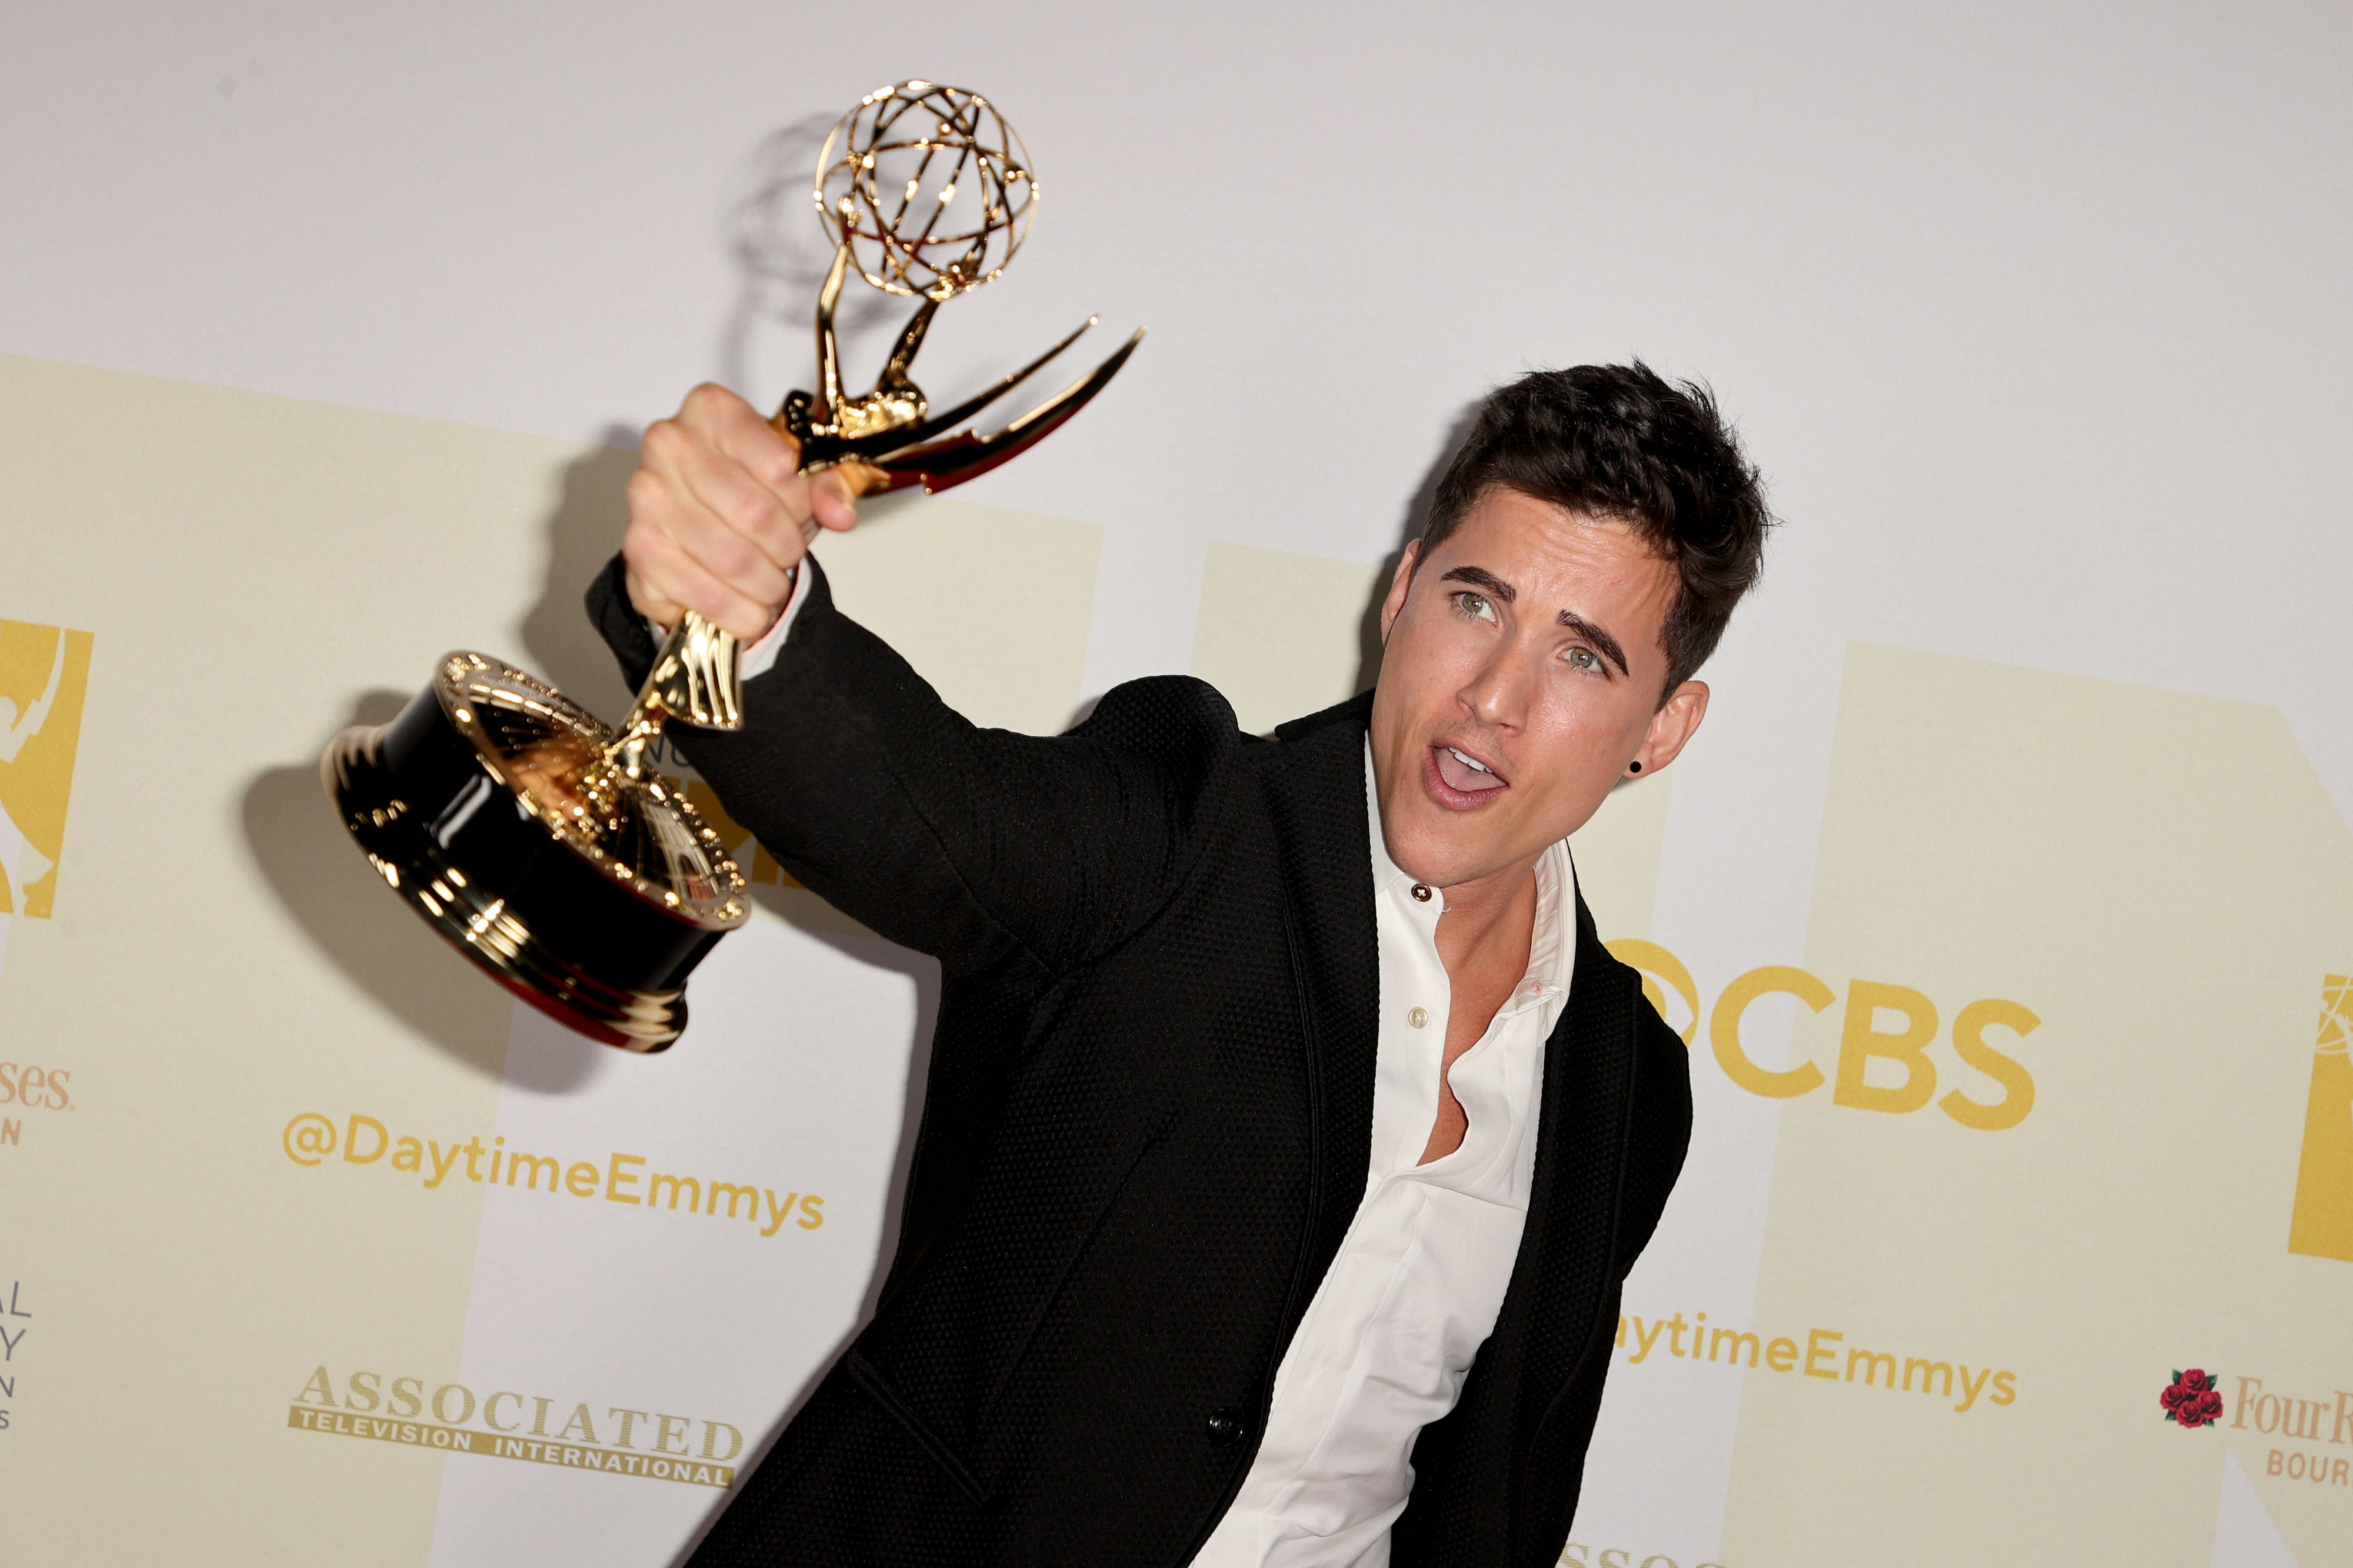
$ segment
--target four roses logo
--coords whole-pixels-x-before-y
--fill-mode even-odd
[[[2214,1375],[2195,1368],[2173,1373],[2174,1381],[2161,1393],[2160,1401],[2167,1420],[2192,1429],[2215,1423],[2223,1410],[2223,1400],[2214,1386]]]

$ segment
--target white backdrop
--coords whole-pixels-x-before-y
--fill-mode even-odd
[[[867,88],[918,74],[987,91],[1029,141],[1046,195],[1036,234],[1004,281],[947,311],[924,353],[934,395],[965,385],[1092,311],[1153,334],[1122,379],[1070,430],[956,500],[1095,525],[1101,552],[1077,683],[1082,700],[1132,676],[1194,667],[1211,546],[1243,544],[1370,569],[1398,547],[1451,429],[1485,388],[1524,368],[1630,357],[1711,383],[1767,473],[1783,531],[1715,664],[1708,725],[1673,773],[1647,932],[1714,990],[1764,963],[1804,964],[1851,644],[1878,645],[2276,708],[2339,818],[2353,814],[2353,668],[2341,637],[2353,552],[2342,479],[2353,327],[2343,280],[2353,240],[2353,17],[2335,6],[1355,6],[1100,7],[1065,3],[986,7],[122,5],[22,8],[0,28],[0,353],[618,448],[704,377],[768,403],[807,375],[807,313],[819,238],[802,194],[816,133]],[[1691,1567],[1722,1552],[1744,1385],[1728,1379],[1639,1405],[1613,1393],[1577,1540]],[[1628,1298],[1746,1320],[1757,1294],[1783,1110],[1700,1068],[1694,1162]],[[885,1179],[923,973],[865,945],[771,925],[760,958],[873,1053],[807,1140],[840,1142],[850,1190]],[[676,1542],[709,1498],[580,1501],[585,1477],[445,1463],[432,1562],[556,1561],[575,1545]],[[857,1308],[867,1265],[846,1253],[741,1408],[767,1408],[821,1362]],[[464,1363],[531,1354],[528,1313],[502,1316],[478,1257]],[[510,1045],[498,1124],[512,1144],[547,1083],[528,1022]],[[2264,1507],[2237,1479],[2219,1495],[2214,1562],[2257,1554]],[[696,1002],[706,1028],[774,1006],[747,994],[748,938]],[[1,556],[0,616],[67,621]],[[385,615],[430,593],[438,560],[376,587]],[[272,605],[266,575],[212,610],[248,628]],[[879,1245],[873,1204],[840,1246]],[[142,445],[136,420],[93,438]],[[1776,1049],[1760,1011],[1750,1053]]]

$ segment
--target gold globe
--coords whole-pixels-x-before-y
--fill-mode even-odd
[[[820,153],[813,195],[822,220],[868,283],[889,292],[943,301],[997,278],[1025,238],[1040,195],[1023,144],[992,103],[970,90],[911,80],[871,92],[834,127]]]

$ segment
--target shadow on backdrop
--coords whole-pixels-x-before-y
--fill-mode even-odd
[[[316,949],[406,1028],[488,1078],[503,1079],[514,1000],[478,971],[386,889],[336,818],[313,761],[268,769],[252,779],[243,798],[242,820],[250,853],[273,891]],[[524,666],[609,721],[626,713],[631,695],[582,606],[586,587],[617,547],[626,511],[624,487],[637,462],[634,435],[617,425],[603,438],[630,449],[595,448],[564,467],[543,531],[549,545],[542,592],[521,626]],[[586,1053],[575,1062],[528,1068],[535,1077],[521,1086],[554,1095],[584,1086],[596,1062]],[[380,724],[395,717],[412,694],[377,689],[356,700],[346,723]],[[322,730],[320,746],[342,727]]]
[[[617,424],[600,431],[599,445],[566,465],[561,472],[555,500],[543,526],[547,553],[539,598],[520,625],[526,667],[608,724],[617,723],[627,712],[634,694],[626,686],[616,659],[587,616],[584,600],[588,586],[619,548],[627,518],[626,484],[638,464],[638,433]]]
[[[727,244],[737,275],[735,293],[718,336],[719,380],[758,405],[765,396],[780,401],[786,383],[807,384],[813,373],[812,311],[834,253],[809,197],[816,158],[835,118],[815,115],[785,126],[760,142],[748,157],[727,222]],[[541,598],[522,624],[522,639],[533,670],[610,723],[621,718],[634,695],[624,687],[613,658],[587,619],[582,603],[586,587],[618,549],[627,518],[626,482],[637,465],[640,431],[617,422],[597,434],[598,447],[566,467],[545,531],[549,549]],[[849,358],[866,339],[884,343],[902,324],[906,300],[863,288],[847,291],[836,314],[837,336]],[[664,404],[681,402],[690,387],[657,389]],[[758,363],[773,344],[777,363],[770,372]]]
[[[249,851],[273,891],[316,949],[406,1028],[490,1079],[503,1079],[513,1001],[388,892],[339,823],[312,760],[260,772],[244,792],[242,820]],[[631,696],[581,605],[586,587],[617,547],[626,510],[624,486],[636,463],[634,435],[614,426],[603,438],[630,450],[592,449],[563,468],[553,507],[543,525],[549,550],[540,597],[521,626],[525,667],[609,721],[626,712]],[[356,700],[345,723],[380,724],[395,717],[412,694],[377,689]],[[576,1067],[528,1069],[554,1076],[525,1086],[544,1093],[564,1093],[586,1082],[594,1059],[584,1056]],[[343,726],[322,730],[321,746]]]
[[[813,313],[817,297],[833,259],[835,248],[815,208],[811,191],[818,155],[837,120],[827,115],[807,117],[777,130],[753,149],[728,224],[728,242],[738,272],[737,296],[721,329],[719,355],[723,383],[756,403],[765,395],[780,401],[786,385],[807,384],[813,373]],[[888,342],[902,327],[911,301],[862,287],[845,290],[836,314],[836,334],[847,363],[867,363],[861,350]]]
[[[488,1078],[503,1077],[513,1002],[386,891],[336,819],[311,760],[262,770],[245,789],[241,824],[255,864],[312,946],[406,1028]],[[759,378],[754,362],[765,341],[791,344],[792,375],[806,382],[809,313],[833,255],[807,195],[817,153],[835,119],[818,115],[783,127],[753,150],[743,195],[729,216],[729,241],[740,279],[719,342],[723,377],[749,393]],[[637,465],[638,431],[617,423],[598,433],[598,445],[564,467],[543,530],[547,546],[540,595],[519,626],[524,666],[610,723],[621,718],[634,696],[583,607],[586,590],[618,548],[627,517],[626,482]],[[753,896],[813,936],[869,964],[907,974],[917,988],[914,1047],[881,1258],[885,1267],[893,1249],[939,998],[936,963],[856,931],[834,931],[782,890],[759,886]],[[844,346],[896,332],[905,302],[862,289],[845,298],[836,323]],[[586,1051],[526,1069],[547,1079],[520,1086],[558,1094],[584,1085],[601,1058]],[[377,724],[394,718],[411,694],[378,689],[355,701],[346,722]],[[879,1266],[867,1289],[861,1323],[883,1277]]]
[[[272,890],[316,950],[406,1028],[489,1079],[502,1078],[514,1002],[506,991],[476,971],[385,887],[342,826],[323,788],[315,760],[263,770],[248,785],[241,803],[241,824],[251,856]],[[378,689],[355,702],[348,722],[376,725],[397,715],[407,694]],[[555,1092],[570,1087],[569,1080],[540,1087]],[[341,725],[321,734],[322,750],[328,737]]]
[[[1377,682],[1382,655],[1381,618],[1389,584],[1408,545],[1419,538],[1427,525],[1440,479],[1474,425],[1480,408],[1476,402],[1463,405],[1452,419],[1437,455],[1403,506],[1393,547],[1385,556],[1356,631],[1359,658],[1354,689],[1361,691],[1371,689]]]

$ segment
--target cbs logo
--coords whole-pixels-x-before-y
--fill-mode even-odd
[[[1622,939],[1606,944],[1614,956],[1641,973],[1644,994],[1672,1026],[1679,1015],[1668,1003],[1671,991],[1689,1018],[1679,1032],[1690,1047],[1704,1017],[1708,1046],[1724,1074],[1741,1089],[1764,1098],[1793,1099],[1831,1085],[1833,1103],[1896,1115],[1915,1112],[1931,1104],[1963,1126],[1990,1132],[2022,1122],[2035,1103],[2035,1085],[2027,1069],[2003,1048],[2039,1027],[2041,1019],[2023,1005],[1997,997],[1972,1000],[1952,1016],[1948,1036],[1953,1054],[1991,1085],[1957,1084],[1938,1097],[1938,1071],[1927,1050],[1944,1030],[1939,1010],[1928,995],[1910,987],[1862,979],[1850,980],[1843,1001],[1839,1044],[1831,1073],[1810,1059],[1776,1069],[1759,1064],[1743,1043],[1743,1023],[1751,1007],[1765,996],[1789,995],[1819,1016],[1841,1002],[1839,994],[1815,974],[1789,965],[1767,965],[1747,972],[1728,984],[1704,1015],[1697,985],[1686,966],[1668,950],[1646,940]]]

